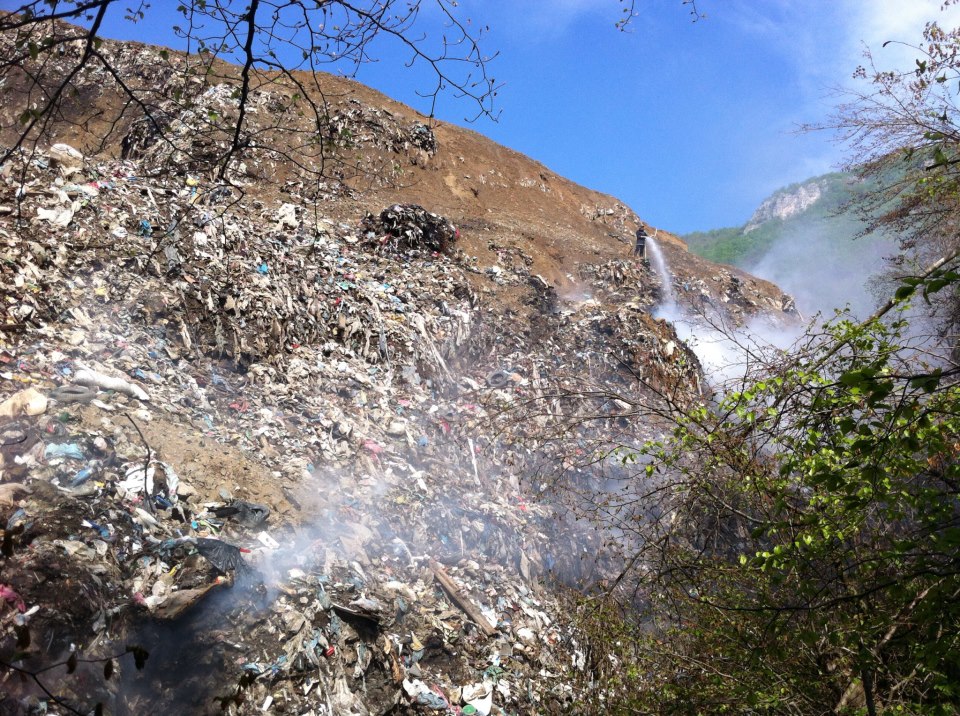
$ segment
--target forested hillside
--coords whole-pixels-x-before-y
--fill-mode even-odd
[[[883,273],[887,266],[885,259],[896,253],[894,234],[888,231],[871,231],[868,216],[863,212],[864,200],[876,194],[877,181],[860,179],[850,173],[830,173],[782,188],[763,201],[748,222],[743,225],[687,234],[683,237],[691,251],[710,260],[742,268],[776,283],[795,296],[801,309],[808,313],[821,312],[828,314],[834,309],[849,305],[863,316],[871,310],[875,301],[874,277]]]
[[[682,236],[692,251],[710,260],[742,267],[754,265],[780,240],[799,234],[813,232],[836,246],[836,251],[845,257],[854,258],[863,245],[855,241],[866,225],[851,208],[853,201],[870,188],[846,173],[830,173],[782,188],[769,197],[764,204],[781,197],[793,195],[804,186],[816,185],[820,190],[820,196],[813,204],[796,213],[784,217],[774,216],[758,222],[753,219],[740,226],[693,232]]]

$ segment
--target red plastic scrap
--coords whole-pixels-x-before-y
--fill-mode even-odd
[[[20,612],[26,612],[26,606],[24,601],[14,589],[8,585],[0,584],[0,597],[13,606]]]
[[[448,710],[453,708],[453,706],[441,687],[438,684],[434,683],[430,685],[430,687],[434,693],[444,700],[447,706]]]

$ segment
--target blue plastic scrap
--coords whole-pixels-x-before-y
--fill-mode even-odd
[[[8,518],[5,529],[8,531],[12,530],[20,524],[26,524],[27,514],[23,508],[19,508]]]
[[[95,530],[103,539],[107,540],[111,540],[111,534],[110,530],[106,527],[93,522],[88,520],[84,520],[82,524],[85,526]]]
[[[78,471],[70,481],[70,487],[77,487],[87,482],[95,472],[94,466],[89,466]]]
[[[46,445],[44,452],[44,458],[47,459],[62,457],[81,460],[84,459],[84,455],[79,445],[72,443],[59,443]]]
[[[447,710],[449,704],[445,698],[433,693],[422,692],[417,695],[416,699],[418,703],[434,710]]]

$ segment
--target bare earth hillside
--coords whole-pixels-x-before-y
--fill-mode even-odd
[[[173,103],[189,58],[136,44],[104,45],[150,93],[151,121],[124,100],[109,76],[82,76],[44,143],[18,151],[0,169],[0,555],[0,649],[1,713],[88,713],[100,702],[108,713],[234,713],[359,714],[580,712],[596,665],[574,629],[562,586],[595,586],[617,574],[600,534],[561,488],[642,490],[642,479],[610,450],[659,435],[665,403],[690,404],[708,393],[699,361],[654,310],[668,292],[654,270],[630,255],[639,217],[614,198],[588,190],[469,130],[435,122],[350,80],[321,77],[328,135],[317,139],[289,81],[270,76],[250,115],[255,139],[222,182],[202,162],[226,139],[206,118],[233,112],[236,70],[224,65],[198,76],[191,108]],[[789,299],[768,283],[689,255],[675,236],[658,232],[679,304],[738,324],[759,313],[790,321]],[[24,83],[5,86],[0,95],[4,145],[16,142],[15,119],[32,100]],[[74,651],[90,662],[39,672]],[[135,643],[150,652],[143,671],[126,647]],[[117,671],[105,680],[102,660],[111,658]]]

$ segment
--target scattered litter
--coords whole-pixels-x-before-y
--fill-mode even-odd
[[[103,390],[111,390],[120,392],[143,401],[149,401],[149,395],[139,386],[124,379],[106,375],[83,367],[73,375],[73,381],[82,386],[95,386]]]
[[[27,388],[0,403],[0,417],[37,416],[47,411],[47,398],[34,388]]]

